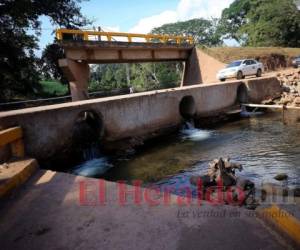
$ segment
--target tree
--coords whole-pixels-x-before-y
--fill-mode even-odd
[[[295,1],[291,0],[236,0],[226,9],[222,13],[220,24],[222,32],[230,37],[235,39],[244,45],[251,46],[281,46],[300,47],[300,12],[297,7]]]
[[[135,91],[141,91],[175,87],[179,85],[182,75],[183,68],[181,63],[175,62],[158,62],[156,63],[135,63],[127,65],[128,64],[112,64],[96,65],[92,66],[91,75],[91,79],[90,90],[110,90],[118,88],[129,88],[129,84],[134,87]]]
[[[43,15],[50,17],[52,23],[61,26],[69,28],[79,27],[85,25],[90,22],[80,13],[80,8],[78,5],[82,0],[60,0],[56,1],[48,0],[39,1],[31,0],[2,0],[0,6],[0,85],[1,89],[0,96],[0,101],[14,98],[18,95],[22,96],[31,95],[37,92],[39,85],[39,74],[37,68],[38,61],[34,50],[38,48],[37,41],[40,34],[40,28],[41,24],[38,18]]]
[[[68,80],[67,79],[64,75],[61,68],[59,66],[59,62],[58,64],[59,59],[64,58],[64,52],[61,46],[56,42],[52,43],[54,44],[48,44],[43,51],[42,54],[40,62],[40,67],[44,78],[48,79],[52,78],[58,80],[62,83],[64,84],[68,84]]]
[[[246,17],[249,12],[250,8],[250,2],[253,0],[236,0],[227,8],[223,10],[221,19],[219,23],[219,28],[222,34],[229,38],[232,38],[239,42],[241,42],[242,38],[240,33],[238,32],[241,27],[245,24],[246,24]]]
[[[181,35],[188,36],[192,36],[197,44],[200,44],[208,46],[216,46],[222,44],[221,35],[218,31],[218,20],[216,19],[207,20],[207,19],[200,18],[198,19],[192,19],[187,21],[168,24],[163,25],[160,27],[152,29],[152,33],[157,34]]]

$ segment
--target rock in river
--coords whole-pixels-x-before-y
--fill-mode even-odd
[[[273,178],[279,181],[286,180],[288,177],[288,175],[284,173],[279,173],[281,174],[278,174]]]

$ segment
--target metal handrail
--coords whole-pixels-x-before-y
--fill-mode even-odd
[[[102,36],[106,37],[107,41],[112,41],[113,37],[121,37],[126,38],[128,42],[132,42],[134,37],[135,38],[140,38],[145,39],[145,43],[152,42],[156,42],[156,40],[158,40],[163,43],[174,42],[177,44],[185,43],[194,44],[194,39],[190,36],[178,36],[170,35],[148,34],[127,33],[121,32],[112,32],[92,31],[82,30],[62,29],[57,29],[56,32],[56,38],[59,40],[64,40],[63,34],[79,35],[82,40],[87,41],[91,41],[92,36],[100,41]]]

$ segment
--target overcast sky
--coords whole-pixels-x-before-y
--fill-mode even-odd
[[[206,18],[215,17],[220,17],[222,10],[230,5],[234,0],[153,0],[149,1],[135,0],[115,0],[103,1],[91,0],[86,2],[85,1],[81,3],[82,13],[95,22],[92,26],[101,26],[106,31],[116,31],[142,33],[146,33],[150,32],[152,28],[161,26],[161,25],[178,21],[182,21],[202,17]],[[40,48],[44,48],[47,44],[52,42],[54,37],[52,25],[47,18],[42,17],[42,35],[40,39]]]

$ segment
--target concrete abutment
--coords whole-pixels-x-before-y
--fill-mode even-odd
[[[202,83],[203,82],[202,77],[200,66],[199,58],[197,52],[198,49],[197,48],[193,48],[191,51],[189,56],[187,60],[185,61],[184,66],[183,78],[181,84],[181,86],[193,85]]]

